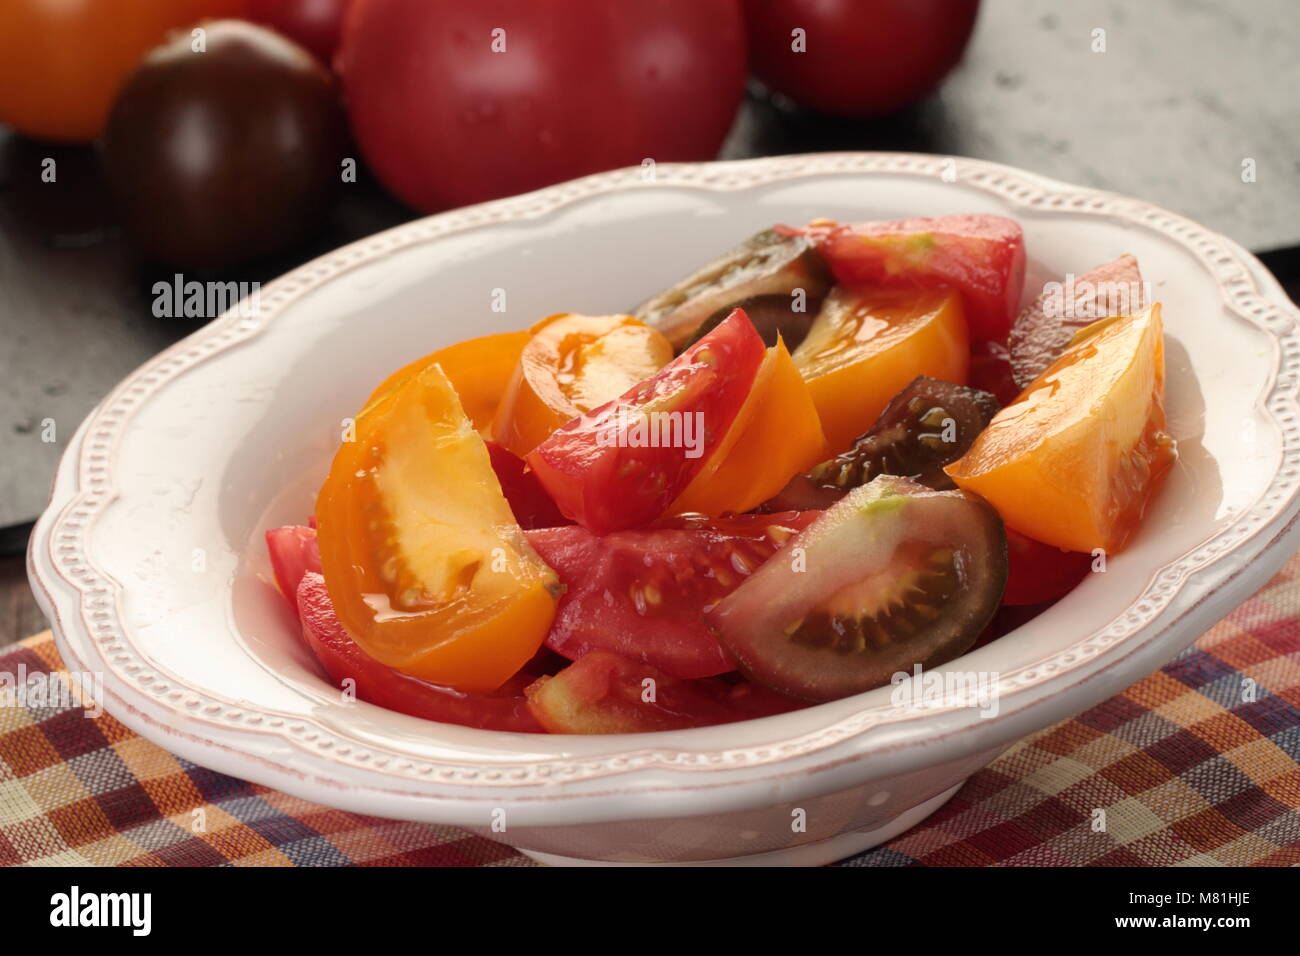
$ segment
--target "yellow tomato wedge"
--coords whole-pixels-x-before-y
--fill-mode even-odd
[[[673,514],[696,513],[715,515],[747,512],[779,492],[793,475],[828,457],[827,445],[810,392],[782,340],[768,350],[751,391],[715,455],[668,510]]]
[[[1163,336],[1159,303],[1130,316],[1103,319],[1079,331],[1066,351],[993,420],[963,457],[945,469],[958,486],[981,495],[999,511],[1008,526],[1034,539],[1069,551],[1086,552],[1099,548],[1114,554],[1126,544],[1176,456],[1173,439],[1165,433]]]
[[[924,375],[958,384],[966,383],[969,361],[968,337],[961,302],[956,293],[930,290],[836,287],[827,297],[806,338],[791,355],[808,386],[832,455],[846,450],[858,436],[869,429],[891,398],[917,376]]]
[[[409,376],[365,408],[356,420],[356,439],[341,446],[315,504],[323,574],[338,617],[362,649],[383,663],[411,676],[465,691],[489,691],[501,686],[536,652],[549,630],[559,586],[555,573],[535,554],[513,517],[492,468],[485,444],[464,412],[452,384],[438,363]]]
[[[673,358],[672,346],[663,334],[628,315],[588,316],[562,312],[534,324],[497,410],[492,437],[521,458],[569,421],[620,396],[641,381],[649,378]]]
[[[441,366],[460,399],[461,405],[476,429],[486,438],[498,405],[513,374],[521,353],[529,338],[528,332],[520,331],[489,335],[466,340],[436,351],[406,365],[389,375],[374,391],[367,401],[367,406],[377,401],[395,386],[435,363]]]

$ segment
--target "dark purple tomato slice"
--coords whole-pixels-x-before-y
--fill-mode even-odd
[[[891,400],[870,430],[858,438],[851,449],[797,476],[764,507],[773,511],[825,509],[853,489],[883,474],[903,476],[940,491],[955,487],[942,468],[961,457],[1000,409],[1000,402],[989,393],[920,375]]]
[[[980,635],[999,605],[1007,578],[1007,540],[1000,518],[985,501],[962,491],[935,491],[904,478],[883,475],[849,493],[713,608],[706,618],[723,647],[748,677],[778,692],[815,702],[837,699],[887,684],[896,672],[940,664],[964,653]]]

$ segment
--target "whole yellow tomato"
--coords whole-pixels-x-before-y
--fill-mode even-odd
[[[239,17],[245,12],[246,0],[5,0],[0,3],[0,121],[36,138],[72,142],[88,142],[99,136],[120,84],[146,51],[161,41],[171,29],[189,27],[204,17]]]

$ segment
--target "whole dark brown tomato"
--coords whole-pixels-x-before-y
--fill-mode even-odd
[[[336,63],[343,82],[351,128],[371,169],[394,194],[413,206],[430,211],[525,191],[591,172],[652,161],[713,159],[733,121],[745,85],[745,40],[739,0],[565,0],[561,3],[523,0],[354,0],[348,11]]]
[[[149,53],[126,82],[111,111],[102,148],[107,178],[128,230],[145,255],[192,269],[222,266],[275,253],[304,238],[321,220],[340,178],[346,131],[332,75],[302,48],[269,30],[237,20],[206,22],[205,50],[197,51],[190,31],[181,32]]]
[[[928,95],[960,60],[973,28],[980,0],[744,0],[751,69],[760,80],[799,105],[818,112],[851,117],[870,117],[893,113]]]

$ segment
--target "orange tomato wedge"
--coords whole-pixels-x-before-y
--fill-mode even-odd
[[[1008,526],[1035,540],[1070,551],[1089,552],[1099,548],[1115,554],[1127,543],[1176,456],[1173,439],[1165,433],[1163,336],[1160,306],[1156,304],[1130,316],[1103,319],[1079,331],[1066,351],[995,418],[963,457],[945,469],[958,486],[983,496],[999,511]]]
[[[923,375],[965,385],[969,363],[968,337],[960,297],[953,291],[836,287],[828,296],[805,339],[791,355],[805,379],[832,455],[846,450],[858,436],[869,429],[891,398],[917,376]]]
[[[448,376],[437,362],[413,374],[367,406],[357,418],[356,440],[342,444],[318,497],[315,514],[325,582],[338,617],[363,650],[386,665],[421,679],[466,691],[492,691],[514,675],[542,644],[553,618],[559,583],[553,571],[535,554],[515,521],[491,466],[487,448],[464,411]]]
[[[672,346],[663,334],[628,315],[588,316],[562,312],[534,324],[497,409],[493,432],[494,439],[518,456],[523,458],[565,423],[624,394],[634,385],[650,377],[673,358]]]
[[[486,438],[500,400],[508,385],[530,335],[524,331],[494,334],[466,340],[441,349],[405,365],[388,376],[373,392],[365,405],[370,406],[397,385],[434,364],[440,365],[459,397],[461,405],[475,427]]]
[[[827,457],[827,445],[812,396],[782,340],[775,347],[768,349],[750,394],[715,455],[668,510],[673,514],[700,513],[715,516],[730,512],[745,513],[778,493],[793,476]]]

